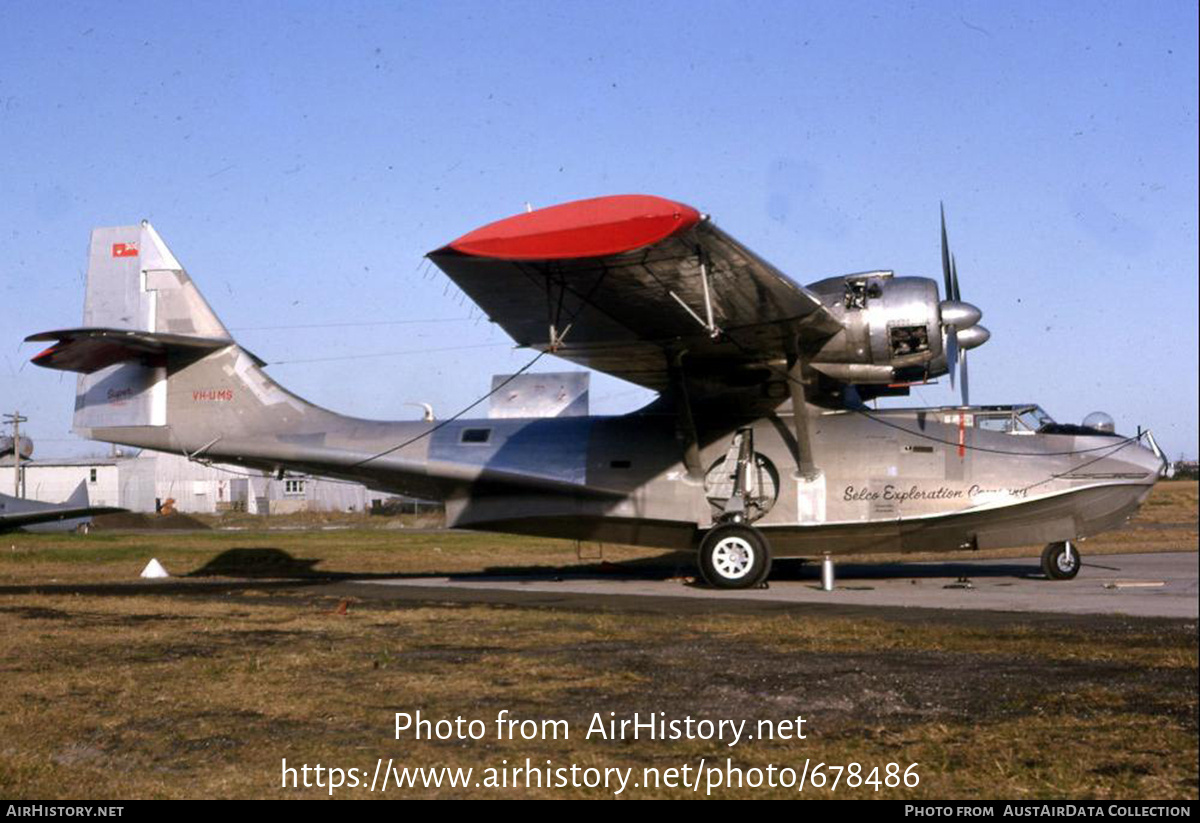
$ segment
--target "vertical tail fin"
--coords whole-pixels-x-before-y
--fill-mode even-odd
[[[83,322],[85,327],[102,327],[232,340],[227,330],[194,285],[184,269],[151,225],[145,221],[136,226],[94,229],[91,236],[85,305]]]
[[[261,370],[262,362],[238,346],[175,257],[149,222],[137,226],[95,229],[91,235],[83,328],[32,335],[28,340],[57,340],[55,344],[32,359],[40,366],[80,372],[73,429],[88,438],[160,448],[184,448],[195,439],[296,427],[312,415],[328,414],[282,389]]]
[[[202,338],[233,344],[233,339],[194,285],[179,262],[149,222],[143,221],[140,225],[94,229],[91,236],[83,321],[84,327]],[[86,436],[97,428],[166,425],[166,357],[141,357],[124,359],[96,371],[82,374],[78,380],[73,428]]]
[[[80,482],[70,496],[64,501],[62,505],[74,508],[85,508],[89,506],[89,495],[86,480]]]

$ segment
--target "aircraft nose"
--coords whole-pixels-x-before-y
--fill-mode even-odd
[[[1113,454],[1114,459],[1125,465],[1124,471],[1131,472],[1143,472],[1148,476],[1167,477],[1168,462],[1161,450],[1148,432],[1143,432],[1136,438],[1131,436],[1128,443]]]

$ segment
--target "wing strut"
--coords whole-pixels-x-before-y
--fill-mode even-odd
[[[554,354],[562,345],[566,336],[571,329],[572,323],[568,321],[566,327],[559,331],[559,324],[562,318],[565,297],[567,289],[565,283],[561,280],[557,283],[558,289],[558,297],[556,306],[553,297],[553,286],[550,269],[545,270],[547,308],[549,327],[549,339],[547,351]]]
[[[683,460],[689,479],[696,482],[703,482],[704,474],[700,459],[698,436],[690,403],[682,361],[686,351],[681,351],[672,355],[669,361],[672,381],[676,388],[678,424],[684,439],[684,451]]]
[[[707,260],[702,249],[698,247],[697,252],[703,289],[703,293],[706,315],[706,327],[710,336],[717,337],[721,331],[715,326]]]
[[[792,364],[788,371],[788,382],[793,408],[793,424],[797,447],[796,462],[796,477],[807,480],[815,478],[819,473],[813,459],[804,384],[802,380],[802,359],[794,356]]]
[[[688,304],[685,300],[672,290],[668,289],[668,294],[685,309],[688,314],[714,339],[720,336],[722,330],[715,325],[708,262],[702,248],[697,247],[696,251],[700,274],[704,304],[705,317],[701,318]]]

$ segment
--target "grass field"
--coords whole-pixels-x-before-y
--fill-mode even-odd
[[[518,764],[594,767],[667,768],[732,760],[741,769],[858,762],[867,767],[917,763],[918,787],[880,790],[839,785],[833,796],[951,798],[1195,798],[1197,794],[1197,630],[1194,622],[1108,618],[957,620],[949,614],[921,620],[833,617],[816,610],[746,615],[719,605],[677,613],[461,604],[347,597],[339,576],[445,573],[594,564],[597,549],[554,540],[364,528],[343,530],[4,536],[0,567],[0,796],[16,798],[328,797],[327,790],[281,788],[281,761],[371,772],[378,758],[407,766],[493,767]],[[583,739],[594,711],[626,718],[634,712],[735,720],[807,718],[807,740],[746,740],[731,748],[718,742]],[[1132,529],[1087,542],[1087,552],[1196,549],[1197,486],[1193,483],[1161,483]],[[419,711],[427,716],[487,721],[489,736],[475,742],[394,740],[394,713]],[[493,789],[471,786],[386,793],[426,797],[611,797],[609,789]],[[494,719],[505,708],[515,718],[568,720],[570,740],[495,740]],[[135,579],[151,555],[180,577],[167,584]],[[794,788],[716,790],[723,797],[796,797]],[[629,787],[622,797],[694,796],[690,789]],[[606,545],[605,561],[635,561],[652,553]],[[371,797],[362,787],[340,789],[335,797]],[[830,796],[810,784],[801,796]]]

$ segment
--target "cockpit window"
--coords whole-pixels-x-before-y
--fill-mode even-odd
[[[1045,426],[1054,424],[1055,422],[1051,416],[1038,406],[1035,406],[1021,411],[1018,418],[1022,425],[1030,431],[1037,432]]]
[[[1025,406],[999,410],[977,411],[974,415],[974,425],[979,429],[1009,434],[1029,435],[1041,432],[1047,427],[1052,427],[1056,425],[1054,421],[1044,410],[1036,406]]]

